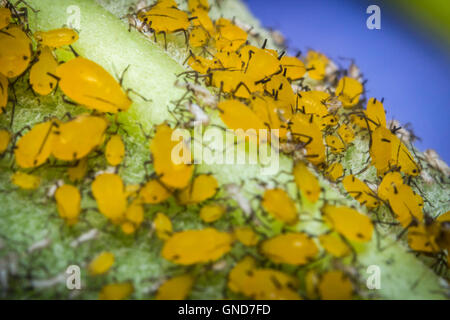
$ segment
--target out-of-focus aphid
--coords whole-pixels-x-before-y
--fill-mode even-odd
[[[55,198],[57,205],[58,212],[61,218],[65,219],[68,225],[72,225],[77,223],[78,219],[81,209],[81,195],[78,189],[70,184],[65,184],[59,187],[58,187],[55,193]]]
[[[186,299],[189,294],[194,283],[194,277],[190,275],[186,274],[186,275],[177,276],[169,279],[164,282],[159,288],[156,295],[156,300],[182,300]]]
[[[298,232],[300,233],[290,233],[279,235],[264,241],[261,245],[261,252],[272,261],[276,263],[284,263],[294,265],[303,265],[309,263],[315,258],[319,251],[315,243],[307,234]]]
[[[276,219],[284,222],[291,225],[296,223],[298,220],[298,216],[297,209],[293,200],[289,196],[285,190],[278,188],[274,189],[269,189],[264,192],[261,204],[266,211]]]

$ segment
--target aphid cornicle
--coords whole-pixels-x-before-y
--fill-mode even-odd
[[[128,110],[132,102],[124,91],[119,83],[104,69],[99,65],[94,62],[82,57],[78,57],[61,64],[56,71],[56,77],[59,78],[59,86],[65,95],[77,103],[94,110],[107,113],[116,113]]]
[[[34,91],[39,94],[44,96],[49,94],[56,88],[57,84],[57,80],[48,74],[55,74],[58,66],[58,63],[53,55],[52,50],[48,47],[42,47],[38,57],[38,61],[31,67],[29,81]]]
[[[9,78],[19,77],[27,68],[31,61],[31,41],[24,31],[23,31],[17,26],[10,26],[3,29],[0,33],[0,73]]]
[[[67,46],[72,44],[76,42],[79,37],[78,33],[74,30],[69,28],[59,28],[61,29],[56,29],[48,31],[39,31],[34,34],[36,41],[42,46],[47,46],[53,48],[59,48],[63,46]]]

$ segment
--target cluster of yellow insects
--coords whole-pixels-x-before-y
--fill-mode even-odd
[[[220,260],[239,244],[249,249],[248,254],[236,260],[228,274],[226,290],[231,296],[258,299],[349,299],[358,297],[354,275],[339,263],[325,271],[311,267],[300,279],[295,271],[327,256],[337,260],[356,258],[355,244],[371,241],[377,225],[390,224],[401,228],[412,251],[440,258],[446,267],[450,245],[450,211],[435,219],[425,212],[423,197],[412,188],[413,179],[421,174],[421,165],[394,128],[387,124],[383,101],[375,98],[366,99],[361,76],[333,69],[331,61],[322,53],[310,51],[305,55],[290,56],[268,48],[249,45],[250,32],[231,19],[221,18],[214,21],[209,17],[210,5],[207,0],[188,0],[188,11],[181,10],[173,0],[158,0],[155,4],[140,9],[133,15],[139,30],[151,32],[156,37],[162,35],[167,48],[167,34],[184,33],[190,53],[186,60],[189,70],[182,75],[187,83],[184,87],[203,111],[216,111],[228,129],[278,129],[281,152],[295,160],[292,172],[288,172],[298,192],[295,198],[281,185],[266,189],[256,197],[257,206],[234,190],[234,196],[223,197],[225,187],[211,174],[195,174],[195,165],[174,163],[171,157],[173,147],[178,143],[170,140],[175,127],[167,122],[155,126],[155,132],[149,143],[153,172],[141,185],[126,185],[118,173],[127,152],[123,131],[117,123],[117,113],[125,113],[133,104],[122,84],[97,63],[78,55],[71,45],[78,41],[78,32],[68,28],[31,33],[27,27],[24,12],[7,2],[0,12],[0,113],[11,114],[11,123],[14,118],[15,80],[26,76],[34,93],[40,96],[54,94],[59,90],[67,102],[85,109],[86,113],[60,119],[49,115],[44,122],[33,124],[15,133],[6,128],[0,129],[0,155],[14,159],[11,183],[24,190],[37,190],[43,179],[36,172],[37,167],[61,165],[67,168],[52,192],[59,216],[70,226],[76,225],[83,216],[82,196],[92,197],[97,205],[97,211],[104,216],[121,232],[129,236],[137,233],[148,218],[147,207],[172,202],[183,208],[196,208],[205,228],[193,230],[173,230],[172,221],[176,216],[158,212],[150,216],[153,233],[162,243],[161,257],[176,265],[189,266],[201,264],[220,268]],[[378,182],[370,184],[344,169],[341,160],[358,135],[369,138],[371,166],[376,168]],[[185,299],[197,280],[192,268],[183,268],[184,272],[168,278],[155,289],[157,299]],[[327,227],[327,231],[316,235],[294,229],[301,219],[299,208],[301,202],[314,204],[321,201],[321,218],[315,221]],[[369,215],[325,199],[318,176],[341,188],[368,210]],[[130,281],[105,284],[99,293],[102,299],[127,299],[134,291]],[[91,277],[106,274],[114,265],[115,255],[104,250],[86,266]],[[258,218],[252,213],[259,209],[266,218],[282,223],[282,232],[269,238],[258,231]],[[230,212],[233,203],[245,218],[245,224],[226,231],[213,226]],[[92,172],[90,158],[103,156],[108,166],[116,169]],[[54,51],[61,48],[72,50],[73,58],[58,62]],[[378,207],[387,207],[392,219],[382,222],[376,214]],[[82,181],[90,181],[90,190],[85,195],[80,188]],[[314,91],[304,83],[306,77],[317,84]],[[319,90],[325,81],[334,86]],[[213,99],[206,104],[205,98],[209,93]]]

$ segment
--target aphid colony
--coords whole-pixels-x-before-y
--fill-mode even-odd
[[[166,123],[156,125],[149,147],[154,172],[140,185],[126,185],[118,172],[127,154],[127,145],[114,115],[128,110],[133,104],[122,84],[98,64],[78,55],[71,47],[78,39],[78,33],[68,28],[30,33],[13,6],[0,9],[0,105],[3,116],[14,113],[14,82],[26,76],[35,95],[44,96],[60,91],[73,104],[85,109],[85,114],[59,119],[49,114],[43,122],[33,124],[15,133],[6,128],[0,130],[0,155],[14,158],[12,183],[21,189],[32,190],[39,188],[42,178],[33,172],[38,168],[62,165],[68,168],[52,195],[60,217],[70,226],[76,225],[82,217],[82,191],[77,183],[91,179],[90,196],[95,200],[98,211],[127,236],[137,233],[148,218],[146,211],[151,206],[165,204],[196,210],[205,228],[196,230],[174,230],[171,217],[162,211],[150,216],[153,233],[162,243],[161,256],[176,265],[212,264],[229,254],[237,242],[248,249],[248,254],[234,263],[228,274],[227,291],[231,296],[258,299],[350,299],[358,296],[358,285],[353,275],[337,264],[325,270],[312,267],[300,278],[279,268],[282,264],[297,267],[312,265],[324,255],[336,261],[354,259],[357,254],[354,244],[370,242],[379,221],[376,215],[367,215],[354,208],[334,203],[325,198],[318,176],[343,189],[370,213],[386,207],[394,218],[388,222],[400,226],[406,234],[409,246],[414,252],[448,258],[450,247],[450,216],[448,212],[434,219],[423,210],[424,200],[410,184],[422,170],[407,147],[387,125],[383,102],[371,97],[362,108],[366,98],[362,81],[340,70],[330,71],[331,61],[321,53],[309,51],[306,56],[291,56],[266,48],[266,42],[260,47],[249,44],[248,33],[231,20],[222,17],[214,21],[209,16],[210,5],[207,0],[188,0],[188,12],[180,10],[174,0],[160,0],[148,7],[140,8],[136,14],[141,30],[163,35],[167,46],[166,34],[183,33],[190,49],[186,62],[192,70],[184,72],[186,96],[190,94],[188,114],[207,117],[215,111],[228,129],[279,129],[280,150],[295,161],[290,175],[298,193],[294,198],[282,184],[264,188],[256,206],[241,195],[237,186],[224,187],[212,174],[196,174],[195,165],[173,163],[172,150],[178,143],[170,139],[175,128]],[[341,161],[355,140],[369,138],[371,166],[375,167],[379,179],[376,189],[343,168]],[[195,284],[196,274],[187,272],[169,278],[157,288],[156,299],[186,299]],[[299,209],[301,203],[320,204],[321,218],[316,220],[327,230],[315,236],[296,229],[302,219]],[[94,257],[87,267],[90,277],[105,275],[115,264],[114,253],[105,251]],[[121,299],[129,297],[134,292],[131,282],[105,284],[98,296],[102,299]],[[230,203],[236,203],[246,218],[246,224],[224,231],[214,226],[230,212]],[[255,209],[268,219],[283,224],[282,232],[270,237],[259,231]],[[90,175],[89,159],[103,156],[107,165],[116,168]],[[57,60],[53,50],[62,47],[72,49],[75,57],[65,62]],[[310,88],[331,82],[324,90]],[[181,152],[189,155],[187,144]],[[228,199],[219,198],[218,194],[228,195]],[[176,104],[183,107],[183,99]]]

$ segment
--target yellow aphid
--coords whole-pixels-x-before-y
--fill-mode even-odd
[[[12,17],[11,12],[8,8],[0,8],[0,30],[6,27],[10,24],[11,20]]]
[[[7,105],[8,101],[8,90],[9,84],[8,80],[4,75],[0,73],[0,114],[3,113]]]
[[[295,203],[289,196],[286,191],[282,189],[277,188],[275,189],[269,189],[264,192],[263,198],[261,203],[264,209],[275,218],[288,224],[295,224],[298,220],[298,215]]]
[[[214,35],[215,33],[215,28],[213,22],[206,11],[202,10],[196,10],[194,16],[197,18],[192,21],[193,26],[196,27],[200,26],[205,29],[208,33],[210,35]]]
[[[144,219],[144,211],[143,207],[139,202],[135,200],[128,207],[125,213],[125,217],[128,222],[133,223],[133,225],[137,227],[140,226]]]
[[[365,111],[364,112],[356,114],[351,114],[350,117],[351,122],[357,126],[363,129],[367,129],[368,127],[368,122],[367,117]]]
[[[184,205],[189,204],[196,204],[207,200],[213,197],[217,193],[218,189],[218,183],[214,176],[206,174],[196,176],[190,186],[183,190],[179,193],[178,198],[179,203]]]
[[[107,113],[116,113],[128,110],[132,103],[116,79],[109,74],[104,68],[94,62],[82,57],[78,57],[62,64],[56,69],[56,75],[59,79],[59,86],[65,95],[77,103],[94,110]]]
[[[347,276],[343,272],[339,271],[329,271],[322,275],[322,277],[318,286],[319,296],[324,300],[348,300],[352,299],[353,293],[353,286],[351,282]]]
[[[361,95],[364,91],[363,86],[359,81],[353,78],[348,77],[344,77],[340,79],[336,88],[336,93],[335,93],[338,98],[342,103],[345,108],[349,108],[355,106],[359,101]]]
[[[58,212],[61,218],[65,219],[70,225],[76,223],[81,210],[81,195],[78,189],[71,185],[65,184],[59,187],[58,187],[55,193],[55,199],[57,203]]]
[[[327,115],[328,111],[326,103],[331,98],[329,94],[325,92],[321,91],[303,91],[297,93],[298,99],[297,103],[299,108],[303,113],[310,114],[315,114],[321,117]]]
[[[124,186],[121,178],[116,174],[105,173],[97,176],[92,184],[92,192],[97,204],[99,211],[105,216],[114,222],[119,221],[123,218],[127,207],[126,198],[124,191]]]
[[[325,205],[322,210],[326,222],[330,224],[334,230],[342,235],[351,241],[362,242],[367,242],[372,238],[373,230],[373,224],[369,217],[349,207],[338,207],[329,205]]]
[[[126,299],[133,293],[134,289],[132,284],[130,283],[113,283],[115,284],[110,284],[103,286],[99,295],[99,299],[102,300],[122,300]]]
[[[240,52],[241,56],[241,60],[245,63],[244,73],[252,77],[257,81],[264,79],[269,78],[276,73],[280,73],[282,69],[281,68],[280,62],[277,57],[272,55],[271,53],[264,49],[261,49],[250,45],[246,45],[248,46],[243,47]]]
[[[36,125],[19,140],[17,144],[14,152],[17,165],[22,168],[31,168],[39,166],[46,162],[52,151],[53,145],[53,136],[52,132],[54,129],[54,123],[51,121],[47,121]]]
[[[312,121],[312,117],[299,113],[294,115],[291,121],[290,129],[293,136],[294,141],[297,141],[303,143],[307,152],[306,158],[312,163],[316,165],[322,164],[325,160],[325,146],[323,142],[323,136],[321,131],[319,127]]]
[[[349,194],[355,199],[362,205],[364,205],[368,208],[375,208],[379,206],[380,202],[375,193],[362,181],[352,175],[349,175],[344,178],[342,182],[345,189],[348,194]]]
[[[271,77],[269,81],[265,83],[265,89],[274,99],[284,118],[288,120],[292,117],[292,112],[295,108],[296,104],[296,96],[289,81],[281,74],[278,74]]]
[[[431,233],[427,232],[426,227],[420,223],[418,226],[411,226],[408,230],[408,244],[411,249],[418,252],[437,253],[440,249],[436,242],[435,236]]]
[[[244,63],[241,59],[238,53],[234,52],[224,52],[218,51],[214,56],[214,60],[219,64],[220,68],[228,69],[233,70],[241,70],[244,64]]]
[[[241,47],[247,40],[248,34],[243,30],[234,24],[229,20],[224,18],[220,18],[215,22],[216,32],[215,38],[216,42],[215,45],[218,51],[235,51]]]
[[[106,146],[105,155],[108,162],[111,166],[116,166],[122,163],[123,159],[125,155],[125,147],[120,135],[113,135],[108,142]]]
[[[207,31],[203,28],[199,26],[195,28],[190,32],[189,37],[189,43],[191,47],[197,48],[202,47],[207,45],[209,40],[210,36]]]
[[[403,179],[400,173],[393,171],[395,172],[390,172],[385,175],[382,180],[378,187],[378,197],[383,200],[388,201],[390,195],[394,192],[394,188],[398,188],[399,186],[403,184]]]
[[[56,88],[58,80],[48,74],[55,75],[58,64],[53,54],[52,50],[48,47],[43,47],[40,52],[38,57],[38,61],[33,65],[30,71],[30,76],[29,81],[34,91],[38,94],[45,96],[49,94]]]
[[[393,192],[389,194],[388,198],[390,207],[395,214],[397,219],[403,227],[408,227],[412,222],[417,220],[419,222],[423,220],[423,199],[419,195],[414,192],[412,188],[407,185],[403,184],[398,186],[393,187]]]
[[[306,68],[303,62],[297,58],[288,56],[283,56],[280,61],[281,64],[286,78],[291,81],[295,81],[301,79],[304,75],[306,72]]]
[[[332,164],[326,169],[325,174],[330,180],[334,182],[338,179],[343,176],[344,172],[344,170],[342,164],[338,162]]]
[[[190,12],[195,13],[198,11],[209,11],[210,7],[209,6],[208,0],[188,0],[188,8]]]
[[[195,56],[191,55],[188,60],[187,62],[190,67],[194,70],[201,74],[207,74],[209,70],[210,69],[215,67],[215,60],[204,58],[200,56]]]
[[[325,250],[327,252],[333,256],[339,258],[349,255],[351,251],[349,247],[338,235],[334,234],[325,234],[318,237],[321,245]]]
[[[101,275],[104,274],[109,271],[112,266],[114,263],[114,254],[110,252],[104,251],[98,255],[92,260],[88,266],[88,269],[91,276]]]
[[[447,211],[447,212],[440,215],[436,218],[436,221],[439,222],[449,222],[450,220],[450,211]]]
[[[226,211],[226,209],[223,205],[217,204],[210,204],[208,205],[204,205],[200,210],[200,218],[206,223],[210,223],[214,222],[218,220],[223,216]]]
[[[128,235],[133,234],[136,230],[136,228],[134,224],[130,222],[126,221],[121,224],[121,229],[124,234]]]
[[[237,100],[226,100],[221,102],[218,106],[218,108],[221,112],[220,117],[227,127],[233,130],[241,129],[245,131],[250,130],[248,133],[252,139],[256,139],[257,136],[260,129],[267,129],[267,128],[261,119],[247,106]]]
[[[18,26],[13,25],[5,28],[0,33],[0,73],[9,78],[14,78],[20,76],[28,67],[31,61],[31,41],[25,32]]]
[[[9,143],[10,143],[11,135],[8,130],[2,129],[0,129],[0,155],[4,153],[8,147]]]
[[[321,53],[310,50],[311,51],[308,51],[306,59],[307,63],[306,67],[308,71],[308,76],[313,79],[319,81],[323,80],[326,74],[326,68],[328,65],[329,61],[327,57]]]
[[[104,138],[104,133],[108,126],[107,120],[101,117],[86,115],[81,115],[66,123],[60,124],[53,132],[54,139],[53,140],[52,153],[54,157],[60,160],[69,161],[81,159],[88,155],[93,150],[103,142]]]
[[[245,281],[243,287],[243,294],[257,300],[302,300],[296,290],[298,287],[298,281],[293,277],[280,271],[271,269],[257,269],[250,271],[250,275],[244,279]]]
[[[298,162],[293,169],[293,173],[295,181],[297,186],[305,197],[307,198],[309,202],[314,203],[318,200],[321,192],[320,184],[316,176],[307,168],[306,164],[302,162]]]
[[[294,265],[303,265],[312,261],[316,256],[318,252],[318,249],[315,243],[307,234],[298,232],[299,233],[288,233],[279,235],[264,241],[261,246],[261,253],[275,263],[282,263]]]
[[[33,175],[17,171],[19,172],[15,172],[11,177],[11,180],[13,184],[25,190],[33,190],[38,188],[40,184],[40,177]]]
[[[380,126],[386,127],[386,116],[384,108],[382,102],[374,98],[370,98],[368,102],[367,103],[366,112],[366,116],[367,116],[370,129],[373,130],[377,127]]]
[[[153,222],[153,226],[156,232],[157,237],[162,240],[165,240],[169,239],[173,231],[173,229],[171,221],[164,213],[157,213],[155,218]]]
[[[277,106],[274,100],[267,97],[263,97],[253,96],[251,101],[250,106],[253,111],[258,117],[266,126],[272,130],[277,128],[279,131],[278,136],[281,138],[285,138],[287,133],[287,128],[281,121],[278,115],[277,110]],[[273,134],[276,135],[275,131]]]
[[[217,260],[230,251],[233,238],[230,234],[211,228],[207,228],[202,230],[188,230],[180,232],[174,234],[166,241],[162,250],[162,256],[166,259],[174,263],[182,265],[189,265],[199,263],[205,263]]]
[[[155,172],[160,176],[160,181],[167,186],[178,189],[183,189],[188,185],[193,173],[193,166],[187,163],[191,162],[191,156],[190,151],[184,141],[172,141],[172,135],[174,131],[166,124],[162,124],[157,127],[155,135],[150,145],[150,150],[152,154]]]
[[[332,135],[328,135],[327,137],[326,135],[325,141],[327,145],[332,153],[337,154],[342,153],[344,150],[345,152],[346,147],[343,141],[338,137]]]
[[[346,144],[348,144],[352,142],[355,138],[355,134],[352,128],[347,125],[343,123],[344,124],[341,124],[337,130],[337,133]]]
[[[70,181],[73,182],[81,181],[85,176],[87,172],[88,166],[88,162],[87,158],[82,158],[84,159],[79,160],[76,166],[73,167],[69,167],[67,170],[68,176]]]
[[[143,186],[139,192],[139,197],[142,202],[146,204],[157,204],[163,202],[168,199],[171,195],[170,191],[159,182],[159,181],[155,179],[149,181]]]
[[[157,0],[153,7],[164,8],[178,8],[178,6],[175,0]]]
[[[372,133],[372,143],[370,147],[370,154],[372,159],[372,163],[376,168],[379,175],[380,175],[388,171],[392,167],[400,169],[400,171],[408,175],[416,176],[420,173],[420,169],[411,155],[409,151],[399,138],[388,129],[382,126],[378,126]]]
[[[251,227],[239,227],[234,230],[234,234],[237,240],[243,244],[247,246],[254,246],[258,243],[260,238],[257,233],[255,233]]]
[[[232,291],[239,293],[243,293],[245,289],[244,285],[245,286],[247,279],[250,275],[251,271],[256,268],[256,262],[254,258],[250,256],[246,256],[238,262],[231,270],[228,276],[228,288]]]
[[[190,275],[180,275],[182,276],[177,276],[170,279],[164,282],[159,288],[156,295],[156,300],[182,300],[186,299],[189,294],[194,283],[194,277]]]
[[[59,28],[61,29],[56,29],[44,32],[40,31],[35,33],[34,36],[38,43],[42,46],[47,46],[53,48],[59,48],[63,46],[67,46],[73,44],[78,40],[79,36],[75,30],[67,28]]]
[[[148,25],[157,33],[163,33],[168,34],[188,29],[190,25],[188,14],[186,12],[182,11],[175,7],[167,7],[155,6],[146,12],[143,12],[138,15],[139,19]]]
[[[135,198],[140,190],[141,186],[136,184],[131,184],[133,185],[126,185],[125,190],[125,194],[127,199],[130,198]]]

